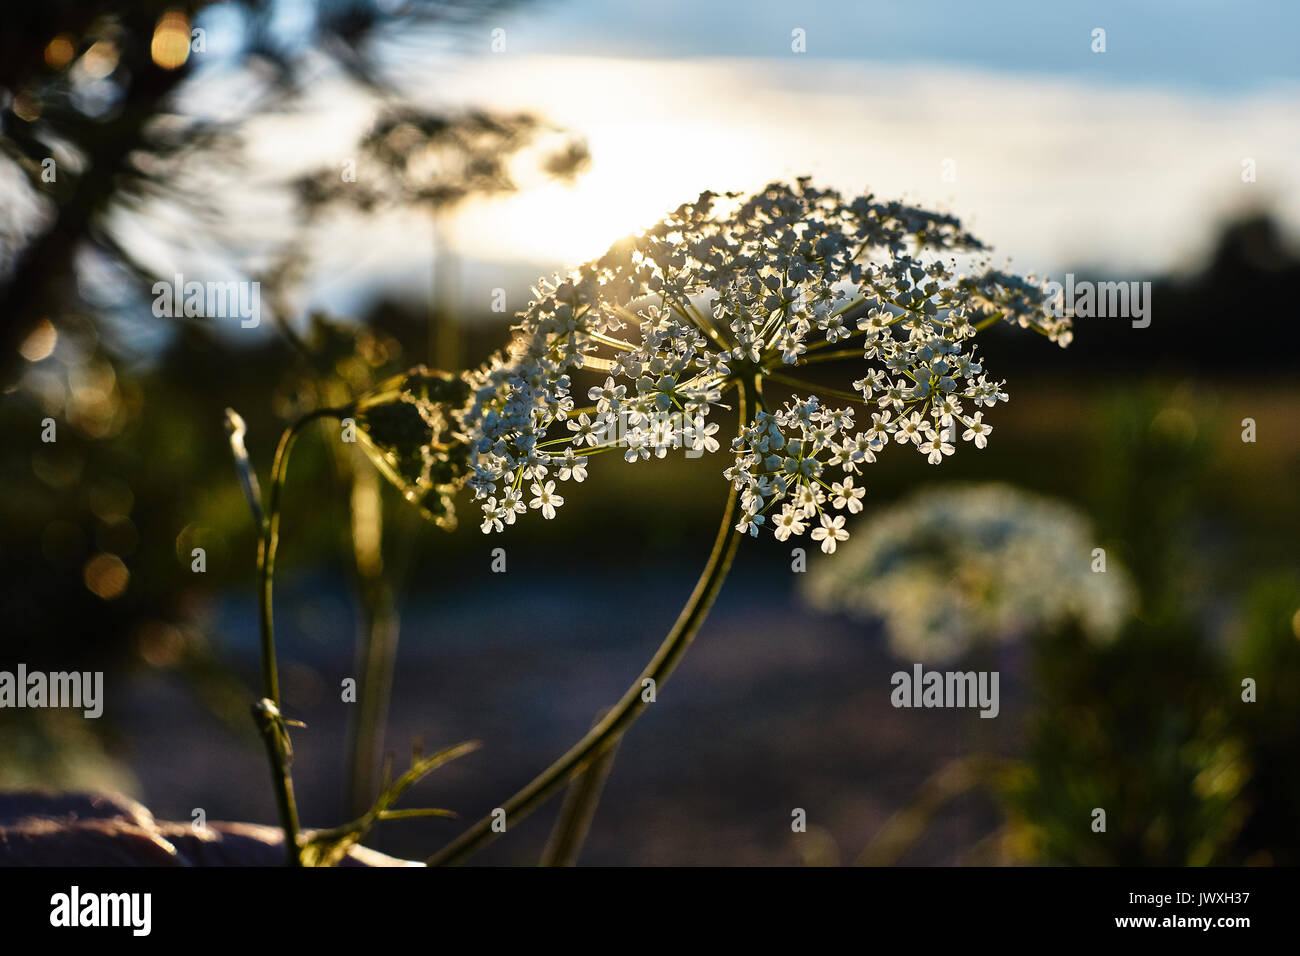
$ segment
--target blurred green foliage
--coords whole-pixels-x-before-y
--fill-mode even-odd
[[[1296,806],[1300,783],[1295,756],[1299,736],[1300,636],[1296,631],[1300,601],[1296,573],[1256,561],[1223,574],[1234,544],[1221,523],[1206,522],[1213,468],[1227,453],[1240,461],[1254,450],[1246,442],[1234,447],[1238,427],[1190,389],[1148,385],[1116,390],[1102,406],[1092,431],[1102,437],[1092,469],[1094,513],[1141,587],[1141,610],[1115,643],[1101,647],[1072,630],[1034,643],[1033,700],[1024,765],[1003,780],[1002,792],[1011,821],[1007,836],[1011,855],[1053,863],[1130,865],[1295,864],[1300,845]],[[1252,493],[1283,504],[1288,488],[1260,469]],[[1242,700],[1245,677],[1258,682],[1258,700]],[[1106,811],[1106,831],[1095,833],[1091,825],[1096,807]],[[1243,594],[1222,587],[1233,580],[1250,580]],[[1216,455],[1213,436],[1230,436]]]

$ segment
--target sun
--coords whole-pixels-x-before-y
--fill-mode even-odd
[[[614,241],[650,226],[682,203],[696,198],[709,184],[703,171],[681,161],[667,161],[661,143],[689,144],[692,149],[708,148],[716,130],[665,123],[662,129],[646,129],[644,124],[637,126],[605,123],[582,129],[592,154],[592,167],[572,184],[549,182],[531,187],[511,195],[469,204],[457,215],[455,229],[457,248],[464,255],[485,260],[534,262],[556,268],[576,265],[602,255]]]

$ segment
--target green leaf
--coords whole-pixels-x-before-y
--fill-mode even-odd
[[[407,790],[438,766],[478,749],[479,741],[469,741],[443,749],[427,757],[413,759],[411,767],[395,782],[390,783],[387,769],[383,791],[366,814],[354,821],[339,827],[315,832],[302,845],[302,859],[305,866],[334,866],[344,858],[352,848],[364,838],[378,821],[429,816],[454,818],[457,814],[448,810],[428,808],[397,810],[389,809]]]

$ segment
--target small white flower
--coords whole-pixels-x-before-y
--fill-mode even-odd
[[[894,433],[895,441],[902,445],[909,441],[916,445],[920,445],[925,436],[929,424],[924,420],[918,412],[914,412],[910,415],[899,420],[897,429]]]
[[[827,341],[833,343],[837,342],[842,339],[847,339],[851,334],[850,329],[845,325],[844,318],[840,316],[831,316],[819,323],[819,328],[825,329]]]
[[[952,455],[954,451],[954,446],[944,441],[943,434],[932,431],[931,438],[918,446],[919,450],[927,456],[927,460],[932,464],[940,464],[944,456]]]
[[[886,441],[891,431],[898,426],[891,419],[891,414],[887,411],[872,414],[872,423],[866,434],[878,447]]]
[[[547,481],[544,487],[536,482],[532,483],[531,490],[535,497],[529,503],[531,508],[540,509],[545,519],[553,519],[556,514],[556,508],[564,504],[564,497],[555,494],[555,481]]]
[[[968,426],[962,437],[966,441],[973,440],[976,447],[982,449],[987,446],[987,436],[992,432],[992,426],[982,422],[982,412],[976,412],[971,416],[964,419],[964,423]]]
[[[597,412],[608,412],[612,409],[618,410],[626,393],[626,386],[616,385],[614,377],[608,377],[603,387],[594,386],[590,388],[588,393],[589,399],[597,402]]]
[[[483,533],[487,534],[493,531],[499,532],[503,530],[502,517],[503,509],[498,508],[496,497],[489,497],[488,501],[483,506],[484,520],[480,526]]]
[[[649,433],[640,427],[634,427],[626,436],[627,449],[624,455],[626,461],[633,462],[639,459],[646,460],[650,457],[649,438]]]
[[[712,453],[718,451],[720,446],[718,441],[713,437],[721,427],[716,423],[709,423],[701,428],[696,426],[688,430],[686,434],[691,443],[692,450]]]
[[[820,490],[809,484],[802,484],[794,495],[794,504],[807,518],[812,518],[817,514],[818,506],[825,502],[825,496]]]
[[[777,540],[785,541],[792,535],[799,535],[803,533],[806,527],[803,521],[801,512],[792,505],[787,505],[780,514],[774,525],[774,533]]]
[[[527,509],[521,494],[518,490],[512,488],[507,490],[502,500],[502,507],[505,523],[509,525],[514,524],[516,514],[525,514]]]
[[[842,510],[847,508],[850,513],[855,514],[860,513],[863,509],[863,505],[860,499],[864,497],[866,492],[865,488],[854,488],[853,477],[846,477],[842,483],[833,483],[832,487],[835,497],[831,500],[834,507]]]
[[[588,461],[587,457],[577,457],[571,447],[566,450],[559,472],[559,477],[562,481],[571,479],[576,482],[581,483],[587,478],[586,466]]]
[[[655,458],[663,459],[670,449],[680,445],[680,438],[670,417],[665,415],[656,419],[651,426],[649,434],[648,443],[654,450]]]
[[[821,514],[821,526],[813,529],[810,535],[812,539],[822,541],[821,550],[828,555],[835,552],[838,542],[849,539],[849,533],[843,529],[845,521],[843,516],[831,516],[827,514]]]
[[[757,536],[760,527],[765,521],[765,516],[760,514],[755,514],[747,511],[742,513],[741,519],[734,529],[742,533],[748,533],[752,536]]]
[[[573,439],[574,443],[579,445],[586,444],[590,446],[597,443],[599,435],[599,427],[593,423],[586,413],[581,413],[577,421],[569,420],[566,425],[569,430],[575,432]]]
[[[961,414],[961,406],[959,401],[955,397],[947,396],[936,403],[935,410],[938,415],[938,420],[940,425],[945,427],[951,425],[954,417],[960,418]]]
[[[778,346],[782,352],[782,359],[785,364],[794,364],[797,360],[798,356],[806,352],[806,348],[801,338],[792,334],[782,337]]]

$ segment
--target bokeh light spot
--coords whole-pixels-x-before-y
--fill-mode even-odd
[[[151,55],[156,65],[165,70],[176,69],[186,62],[190,48],[190,24],[184,13],[171,9],[163,14],[156,25],[151,44]]]
[[[131,575],[122,560],[115,555],[106,553],[99,553],[90,559],[86,564],[83,571],[83,579],[88,589],[103,600],[113,600],[119,597],[126,591]]]
[[[44,52],[45,63],[52,69],[58,70],[67,65],[73,58],[75,54],[75,49],[69,36],[65,34],[60,34],[52,39],[47,45]]]
[[[19,349],[21,355],[29,362],[38,362],[48,357],[52,354],[57,343],[57,331],[48,318],[42,318],[34,329],[24,340]]]

